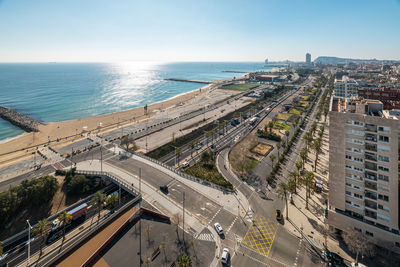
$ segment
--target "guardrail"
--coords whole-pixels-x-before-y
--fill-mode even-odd
[[[164,163],[144,155],[139,153],[129,151],[129,153],[131,153],[146,160],[150,161],[159,165],[169,170],[183,178],[187,179],[191,181],[196,182],[203,185],[225,192],[234,192],[234,190],[228,189],[221,186],[215,184],[211,182],[205,181],[201,179],[184,173]]]

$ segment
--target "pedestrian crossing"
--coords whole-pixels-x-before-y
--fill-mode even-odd
[[[201,240],[207,241],[214,242],[214,239],[212,234],[210,233],[201,233],[203,234],[199,234],[196,239]]]

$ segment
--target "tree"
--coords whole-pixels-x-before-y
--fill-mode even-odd
[[[280,198],[285,200],[286,206],[286,219],[288,219],[288,202],[287,195],[289,192],[288,185],[286,183],[282,182],[280,183],[279,184],[277,190],[278,195]]]
[[[294,182],[294,193],[296,193],[297,185],[298,177],[299,179],[300,175],[298,172],[294,171],[293,171],[289,173],[289,178],[292,178]]]
[[[192,265],[192,261],[190,257],[187,255],[186,254],[182,255],[182,256],[178,258],[178,267],[191,267]]]
[[[285,130],[286,141],[287,145],[289,142],[288,141],[289,135],[290,133],[288,129],[286,132]]]
[[[32,230],[33,234],[40,237],[40,256],[42,253],[42,248],[44,241],[46,238],[50,229],[49,221],[45,219],[44,220],[40,220],[37,224]]]
[[[70,221],[72,218],[72,216],[68,213],[65,211],[58,216],[58,220],[62,223],[63,229],[63,239],[62,239],[64,242],[65,238],[65,234],[66,226]]]
[[[291,195],[291,201],[292,205],[294,203],[293,200],[293,194],[297,193],[296,192],[296,181],[294,179],[290,179],[288,182],[288,189]]]
[[[314,184],[314,173],[310,171],[309,171],[302,177],[301,182],[306,188],[306,209],[308,209],[308,200],[310,196],[311,188],[313,188]]]
[[[313,142],[312,147],[315,152],[315,158],[314,167],[314,171],[316,171],[319,155],[322,151],[322,140],[319,138]]]
[[[95,193],[95,194],[91,200],[91,205],[97,210],[98,214],[98,223],[100,218],[100,213],[103,208],[104,204],[104,203],[106,200],[106,195],[104,194],[100,191],[99,191]]]
[[[312,143],[313,139],[312,135],[310,131],[307,131],[304,135],[303,139],[306,141],[306,148],[308,151],[311,141]]]
[[[175,155],[177,160],[178,167],[179,165],[180,156],[181,156],[183,152],[181,148],[177,148],[175,151]]]
[[[275,156],[276,155],[272,154],[270,155],[271,163],[272,167],[275,159]]]
[[[279,158],[279,152],[281,147],[281,143],[279,142],[278,141],[276,145],[278,154],[278,160]]]
[[[300,171],[303,167],[303,165],[302,161],[297,161],[296,164],[297,172],[300,173]]]
[[[272,133],[272,129],[274,125],[273,121],[270,121],[267,125],[267,126],[269,130],[270,135]]]
[[[119,196],[115,194],[112,194],[108,197],[107,198],[106,203],[112,208],[114,208],[116,204],[119,200]]]
[[[126,136],[124,136],[121,141],[121,145],[124,146],[124,145],[126,146],[126,150],[129,150],[129,147],[132,146],[136,146],[134,141],[133,137],[132,137],[128,135]]]
[[[361,254],[361,256],[369,255],[367,256],[372,256],[374,252],[374,247],[369,241],[367,237],[360,232],[352,229],[349,231],[344,232],[343,239],[344,241],[347,245],[350,251],[356,254],[356,263],[358,263],[358,258]]]
[[[304,170],[306,161],[308,157],[308,150],[305,148],[303,148],[300,152],[300,157],[302,160],[303,172]]]
[[[191,150],[191,157],[193,158],[193,154],[192,156],[193,153],[193,149],[197,146],[196,145],[195,141],[191,141],[193,142],[190,142],[189,146]]]

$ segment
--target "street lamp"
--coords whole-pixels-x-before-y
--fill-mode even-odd
[[[31,226],[28,219],[27,221],[26,219],[26,221],[28,225],[28,253],[27,266],[29,266],[30,262],[30,231],[32,227]]]

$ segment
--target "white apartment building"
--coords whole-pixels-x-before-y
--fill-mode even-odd
[[[399,153],[400,117],[395,115],[400,113],[384,111],[382,102],[375,100],[360,100],[332,97],[331,110],[329,114],[329,200],[328,223],[332,229],[346,232],[352,230],[360,231],[378,245],[396,252],[400,253],[399,200]]]
[[[334,96],[338,97],[349,98],[353,96],[358,96],[358,90],[359,86],[357,82],[357,81],[346,76],[342,76],[342,80],[336,80],[335,78],[334,89]]]

